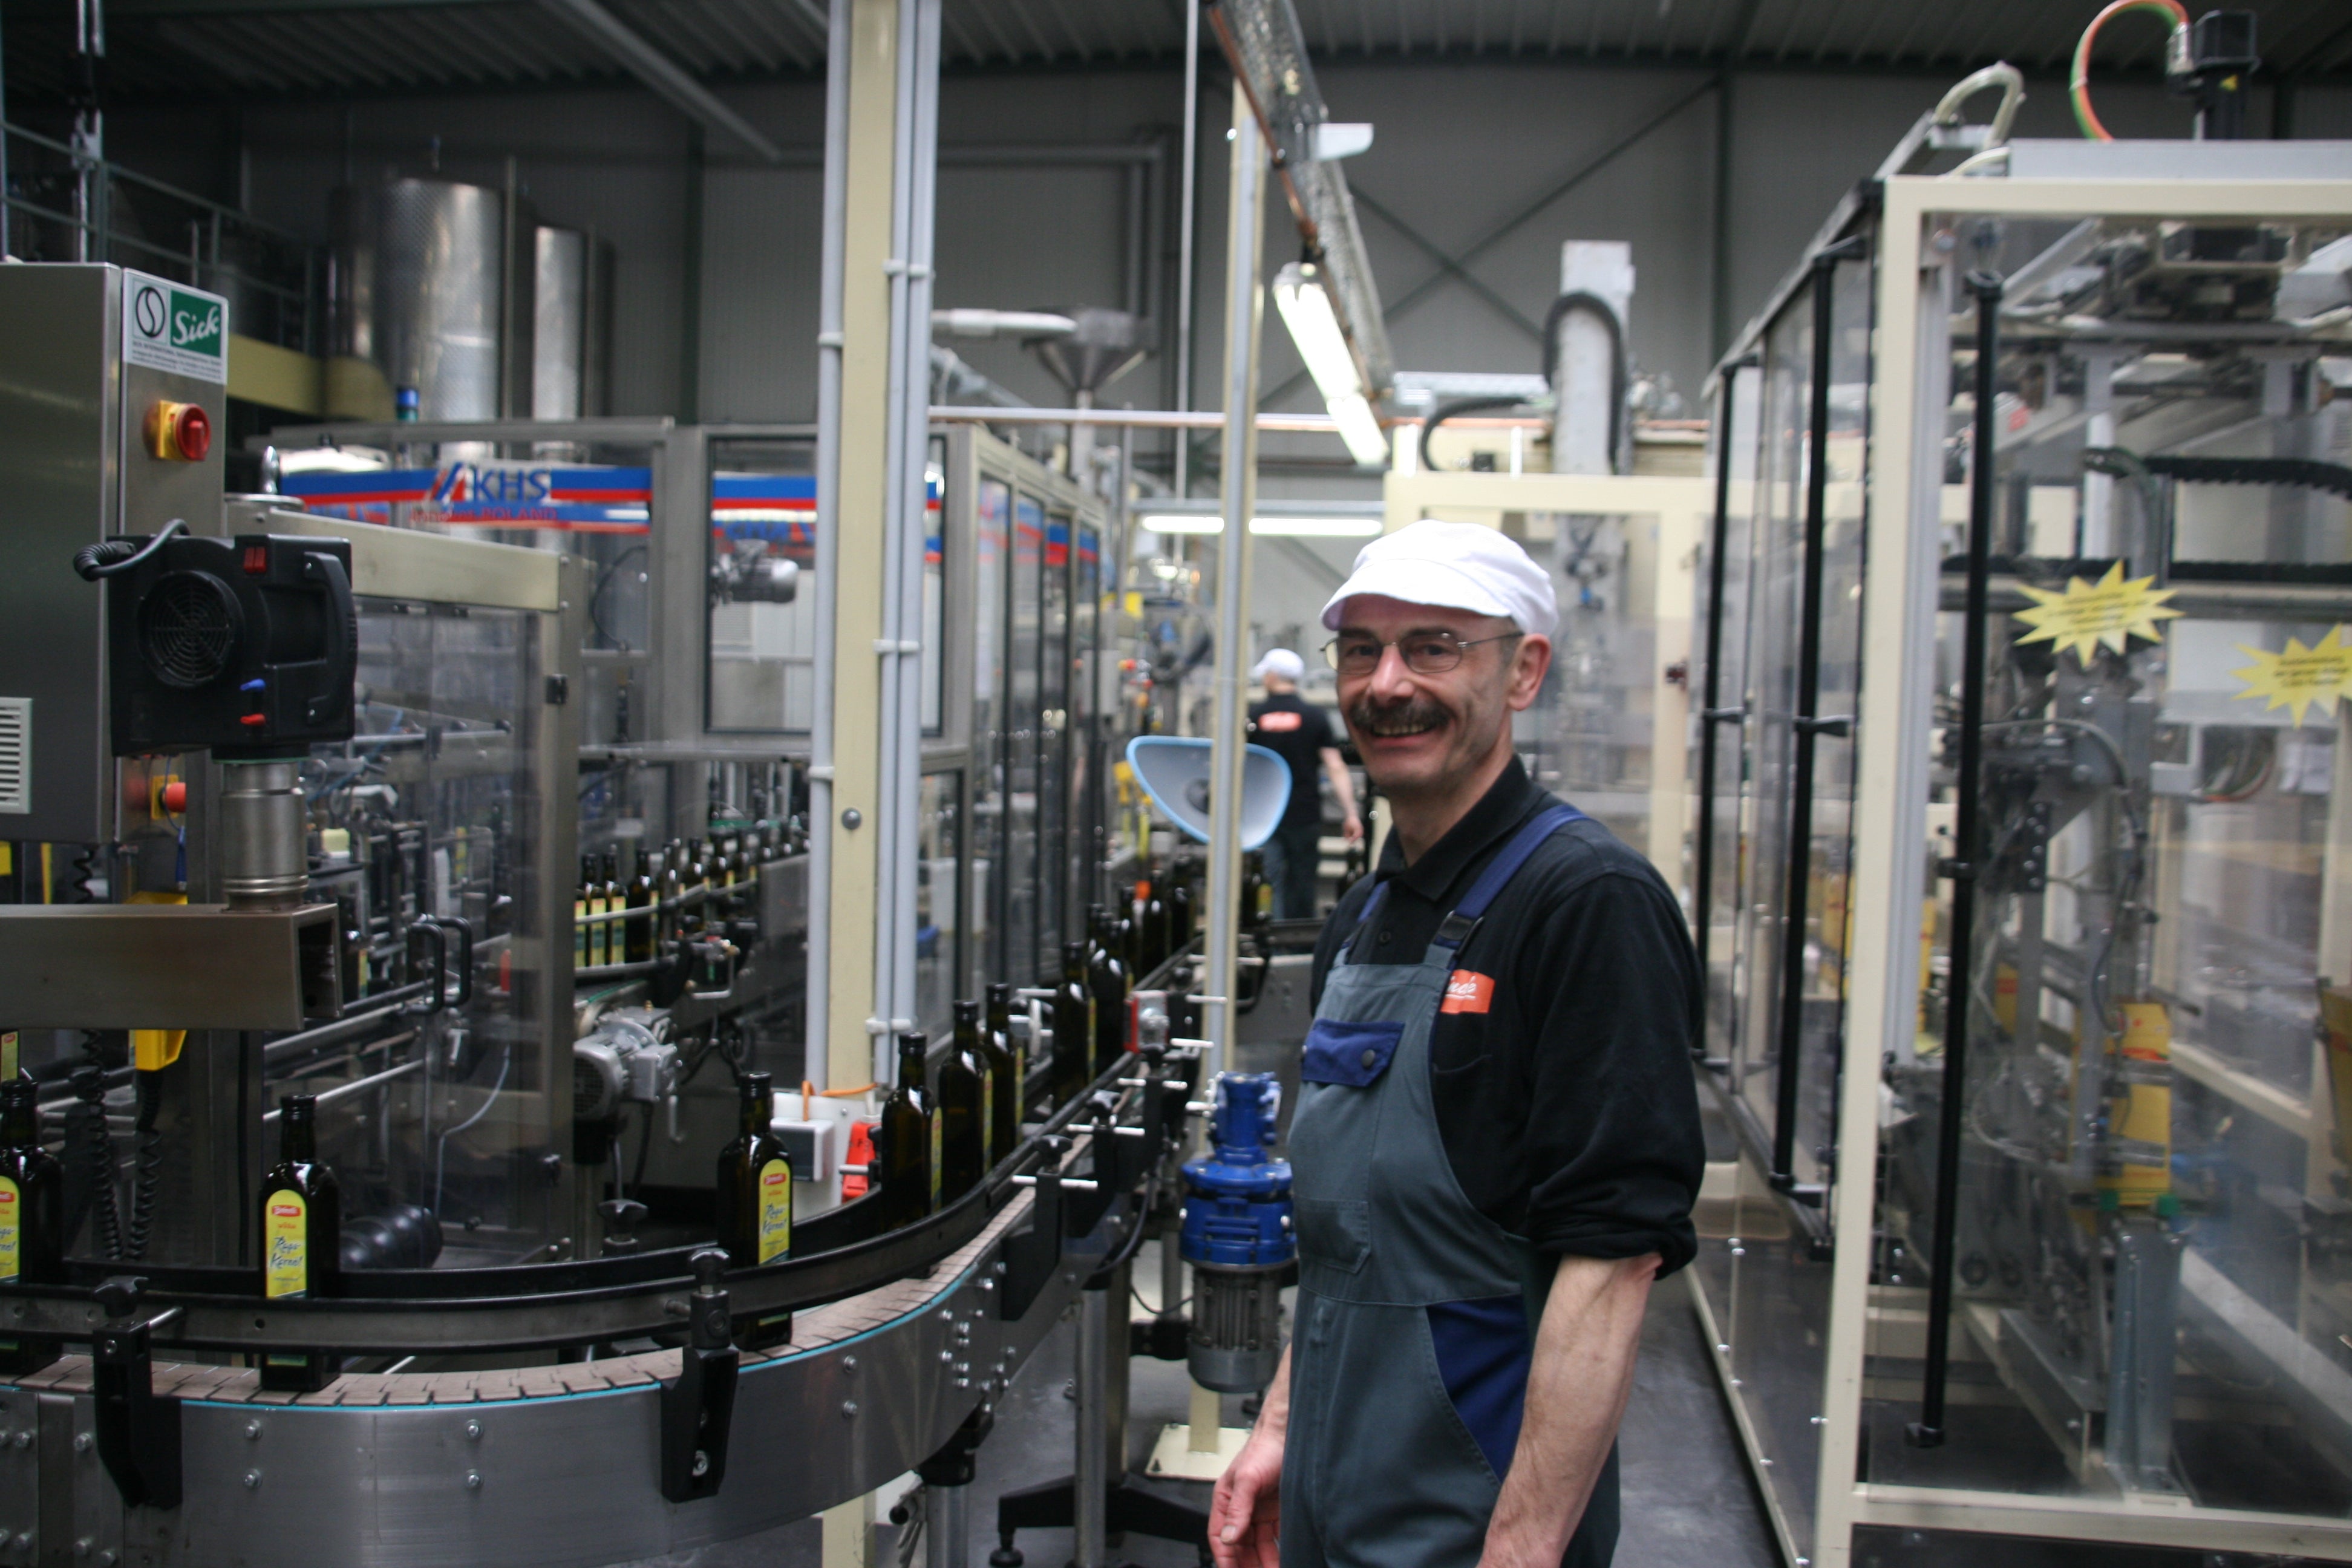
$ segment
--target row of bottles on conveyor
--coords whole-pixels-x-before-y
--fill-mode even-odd
[[[908,1224],[963,1195],[1018,1144],[1023,1120],[1049,1114],[1077,1096],[1137,1045],[1136,976],[1158,966],[1138,921],[1097,904],[1088,911],[1089,940],[1065,943],[1060,977],[1038,1009],[1048,1036],[1041,1085],[1032,1083],[1028,1020],[1014,1016],[1015,987],[1000,982],[988,986],[986,1005],[966,1000],[953,1004],[954,1032],[947,1050],[932,1067],[928,1035],[910,1031],[898,1036],[896,1082],[872,1131],[873,1152],[867,1170],[888,1226]],[[1164,920],[1167,904],[1139,887],[1138,903],[1152,918]],[[1180,911],[1190,910],[1188,893],[1175,903]]]
[[[729,916],[749,911],[762,865],[795,850],[787,828],[778,823],[764,823],[744,832],[716,840],[674,839],[657,850],[639,850],[632,875],[621,877],[617,851],[583,856],[574,900],[574,966],[581,969],[649,961],[660,955],[671,941],[721,925]]]

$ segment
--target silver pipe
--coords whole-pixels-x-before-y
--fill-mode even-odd
[[[1106,1289],[1083,1290],[1078,1311],[1075,1352],[1074,1568],[1105,1568],[1106,1555],[1108,1427],[1108,1364],[1112,1292]],[[1119,1327],[1124,1330],[1124,1311]]]
[[[1097,426],[1110,427],[1218,430],[1227,428],[1228,417],[1223,412],[1118,409],[1086,407],[1044,408],[1031,406],[963,405],[933,405],[928,415],[933,423]],[[1328,414],[1259,413],[1254,426],[1259,432],[1337,433],[1337,423]],[[1533,429],[1546,423],[1538,419],[1486,421],[1473,419],[1449,421],[1449,425],[1468,426],[1522,424]],[[1406,420],[1393,423],[1413,425],[1419,421]]]
[[[1221,484],[1224,526],[1218,541],[1218,627],[1213,671],[1213,786],[1206,982],[1217,1020],[1202,1031],[1213,1043],[1204,1066],[1205,1082],[1222,1068],[1233,1031],[1241,864],[1239,810],[1244,742],[1243,638],[1247,626],[1248,574],[1256,457],[1255,408],[1259,338],[1265,151],[1255,116],[1239,85],[1235,88],[1229,205],[1223,404],[1226,417]]]
[[[969,1558],[969,1486],[925,1486],[925,1506],[926,1568],[967,1568]]]
[[[885,263],[888,289],[879,635],[876,642],[877,705],[876,793],[873,826],[876,858],[872,988],[867,1024],[874,1082],[890,1081],[895,1058],[888,1040],[896,1024],[899,881],[900,744],[902,592],[909,501],[905,480],[909,446],[916,440],[908,416],[909,382],[929,385],[929,319],[923,324],[924,360],[913,363],[908,349],[917,331],[908,310],[911,263],[918,0],[897,0],[893,69],[893,132],[889,255]]]
[[[315,1104],[324,1105],[423,1070],[426,1058],[420,1057],[408,1062],[322,1091],[314,1097]],[[265,1123],[279,1120],[281,1112],[272,1109],[262,1117]]]
[[[830,0],[821,240],[821,269],[817,414],[815,568],[808,880],[809,912],[806,950],[804,1077],[817,1089],[830,1088],[830,876],[835,820],[833,812],[835,603],[838,555],[845,207],[852,0]]]
[[[308,887],[307,838],[304,797],[299,784],[299,763],[292,760],[225,764],[219,807],[220,886],[226,900],[232,908],[281,909],[301,903]]]
[[[929,353],[935,254],[939,97],[941,0],[916,0],[912,54],[908,218],[905,437],[898,590],[898,810],[889,821],[896,849],[892,865],[898,924],[894,933],[892,1023],[914,1019],[917,1011],[916,952],[921,751],[922,619],[924,566],[929,529]]]
[[[1178,411],[1190,411],[1192,396],[1192,304],[1196,206],[1200,36],[1199,0],[1186,0],[1186,28],[1178,290],[1177,294],[1176,401]],[[1172,491],[1180,500],[1189,493],[1188,440],[1180,434],[1176,442]]]

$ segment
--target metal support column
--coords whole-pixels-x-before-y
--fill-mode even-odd
[[[1111,1352],[1111,1291],[1092,1288],[1082,1293],[1076,1321],[1074,1377],[1076,1392],[1074,1490],[1074,1568],[1105,1568],[1108,1474],[1109,1359]],[[1124,1314],[1117,1327],[1124,1339]],[[1123,1343],[1117,1348],[1123,1356],[1127,1349]]]
[[[1202,1032],[1213,1042],[1202,1081],[1210,1082],[1223,1065],[1233,1029],[1241,869],[1239,812],[1244,740],[1245,650],[1250,552],[1248,522],[1255,505],[1256,384],[1263,292],[1260,284],[1265,154],[1260,132],[1244,91],[1237,82],[1234,99],[1226,268],[1227,291],[1223,375],[1224,423],[1221,473],[1223,522],[1214,589],[1218,611],[1214,671],[1207,969]]]
[[[818,1048],[803,1050],[803,1075],[818,1089],[832,1087],[830,1016],[832,875],[834,835],[834,684],[841,483],[844,279],[853,0],[829,0],[826,105],[822,210],[816,472],[817,514],[814,546],[813,706],[809,782],[809,915],[806,957],[806,1017],[803,1039]]]
[[[829,837],[827,1080],[837,1089],[874,1081],[877,1044],[868,1033],[866,1009],[874,996],[879,955],[873,939],[878,903],[882,670],[876,646],[883,632],[886,513],[895,477],[888,465],[893,212],[899,177],[897,134],[900,0],[851,0],[843,225],[841,395],[835,514],[819,531],[834,539],[831,787],[825,820],[812,828]]]

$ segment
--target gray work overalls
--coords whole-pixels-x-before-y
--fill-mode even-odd
[[[1555,803],[1517,831],[1446,920],[1418,965],[1349,963],[1353,935],[1330,971],[1303,1058],[1303,1089],[1289,1138],[1301,1270],[1291,1352],[1290,1407],[1280,1490],[1282,1568],[1474,1568],[1518,1436],[1532,1343],[1555,1262],[1482,1214],[1461,1193],[1435,1120],[1430,1086],[1429,1037],[1460,952],[1487,906],[1546,837],[1583,815]],[[1563,1562],[1570,1568],[1604,1568],[1612,1556],[1618,1528],[1617,1458],[1613,1448]],[[1386,884],[1366,902],[1356,933],[1370,929]]]

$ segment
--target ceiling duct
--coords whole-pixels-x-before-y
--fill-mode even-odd
[[[1272,160],[1299,228],[1307,259],[1319,263],[1343,332],[1357,360],[1365,393],[1376,400],[1387,392],[1395,370],[1376,287],[1339,156],[1361,148],[1362,139],[1321,133],[1329,117],[1317,84],[1291,0],[1219,0],[1204,8],[1224,57],[1245,89],[1272,152]]]

